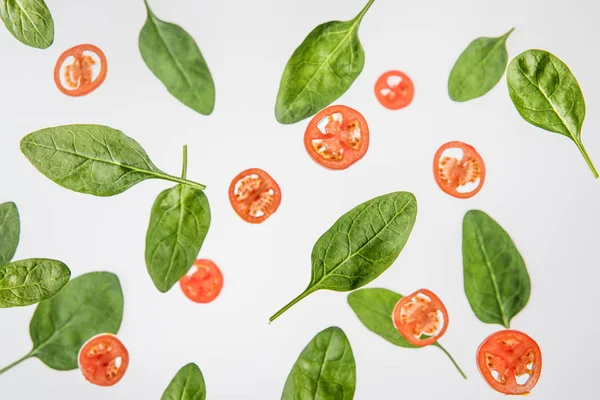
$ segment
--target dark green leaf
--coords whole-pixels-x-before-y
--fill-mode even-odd
[[[154,165],[140,145],[121,131],[100,125],[67,125],[39,130],[24,137],[21,141],[21,150],[28,159],[41,173],[61,186],[74,191],[99,196],[112,196],[118,194],[147,179],[162,179],[195,186],[203,190],[204,186],[165,174]]]
[[[522,310],[528,302],[530,294],[530,279],[524,262],[514,243],[508,234],[500,225],[484,212],[476,210],[471,210],[466,213],[463,222],[463,241],[462,245],[464,276],[464,289],[471,307],[478,318],[485,323],[497,323],[509,329],[510,320]]]
[[[148,16],[145,24],[140,33],[139,40],[139,48],[143,59],[148,67],[165,86],[172,95],[184,104],[201,114],[208,115],[213,112],[215,101],[215,86],[207,64],[195,41],[187,32],[177,25],[159,20],[151,10],[146,2]]]
[[[33,316],[30,326],[30,333],[33,343],[33,348],[29,356],[38,358],[51,368],[59,370],[70,370],[78,368],[77,356],[82,345],[90,338],[102,333],[117,333],[122,322],[124,301],[121,286],[117,276],[107,272],[94,272],[83,275],[72,280],[54,297],[39,304]]]
[[[351,346],[344,332],[339,327],[330,327],[316,335],[304,349],[292,369],[286,381],[283,393],[282,400],[352,400],[356,387],[356,365]]]
[[[4,308],[26,306],[38,303],[54,296],[62,289],[69,280],[71,272],[65,264],[59,261],[47,259],[29,259],[14,262],[0,267],[0,308]]]
[[[286,66],[281,80],[276,102],[275,113],[277,120],[283,124],[290,124],[298,122],[313,115],[333,102],[346,92],[362,71],[365,60],[364,52],[358,36],[358,29],[364,15],[374,1],[370,0],[364,8],[355,18],[349,21],[333,21],[322,24],[316,27],[293,53]]]
[[[0,16],[9,32],[18,40],[27,45],[35,48],[46,49],[53,43],[54,37],[54,22],[47,6],[43,0],[0,0]]]
[[[417,213],[417,200],[411,192],[395,192],[377,197],[359,205],[338,219],[332,227],[317,240],[312,253],[312,274],[311,281],[304,292],[272,317],[271,322],[303,298],[318,290],[324,289],[345,292],[353,290],[363,286],[375,279],[392,265],[406,244],[415,222]]]
[[[18,210],[16,205],[10,201],[6,203],[0,204],[0,266],[7,264],[12,260],[17,249],[20,233],[20,223]]]
[[[146,241],[146,263],[148,271],[157,289],[162,292],[166,292],[186,274],[195,261],[209,229],[211,218],[209,204],[205,194],[200,190],[183,185],[178,185],[173,188],[163,191],[157,198],[153,206]]]
[[[526,121],[540,128],[567,136],[575,143],[596,178],[599,176],[581,141],[581,131],[586,112],[585,102],[582,92],[576,79],[566,64],[549,52],[541,50],[527,50],[513,59],[508,67],[507,78],[510,96],[518,112]]]
[[[514,29],[514,28],[502,36],[494,38],[484,37],[478,38],[471,42],[459,57],[450,73],[448,84],[448,92],[451,99],[458,102],[462,102],[474,99],[483,96],[495,86],[500,80],[506,69],[508,58],[508,54],[506,48],[506,41],[508,37]]]
[[[180,369],[163,394],[160,400],[205,400],[206,396],[206,388],[204,379],[201,371],[197,365],[193,363],[190,363]]]

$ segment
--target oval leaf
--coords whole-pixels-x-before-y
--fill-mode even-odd
[[[349,21],[332,21],[317,26],[294,52],[285,67],[278,92],[275,110],[276,119],[283,124],[293,124],[314,115],[337,99],[349,89],[352,84],[362,71],[365,60],[364,52],[358,37],[358,28],[363,17],[374,1],[370,0],[363,10],[353,19]]]
[[[281,400],[316,400],[320,399],[337,400],[352,400],[356,387],[356,365],[351,346],[344,332],[339,327],[330,327],[316,335],[304,349],[294,365],[286,381]]]
[[[463,238],[462,249],[463,257],[464,289],[471,307],[475,314],[482,322],[500,324],[509,329],[511,319],[523,309],[529,300],[530,292],[530,279],[524,262],[514,243],[508,234],[500,225],[484,212],[476,210],[471,210],[466,213],[463,222]]]
[[[312,253],[312,274],[311,281],[304,292],[272,317],[271,322],[303,298],[316,291],[323,289],[345,292],[357,289],[372,281],[390,267],[397,258],[407,242],[415,222],[417,213],[417,202],[415,196],[408,192],[395,192],[377,197],[359,205],[338,219],[332,227],[317,240]]]
[[[0,266],[10,263],[16,251],[18,245],[20,233],[20,221],[17,206],[11,202],[0,204]]]
[[[208,201],[204,193],[200,190],[183,185],[178,185],[159,194],[153,206],[146,238],[146,250],[145,254],[147,269],[157,289],[162,292],[166,292],[186,274],[194,263],[209,230],[211,215]]]
[[[513,28],[503,36],[495,38],[483,37],[478,38],[471,42],[459,57],[450,73],[448,84],[448,92],[451,99],[458,102],[462,102],[474,99],[483,96],[495,86],[501,79],[506,69],[508,58],[508,54],[506,48],[506,40],[515,28]]]
[[[211,114],[214,108],[215,100],[215,86],[207,64],[195,41],[187,32],[177,25],[159,20],[151,10],[146,2],[148,16],[145,24],[140,33],[139,40],[139,48],[143,59],[147,66],[164,85],[172,95],[184,104],[199,113],[205,115]]]
[[[9,32],[18,40],[27,45],[35,48],[46,49],[53,43],[54,37],[54,22],[47,6],[43,0],[1,0],[0,5],[0,16]]]
[[[50,298],[56,295],[65,285],[69,280],[71,272],[65,264],[59,261],[47,259],[29,259],[14,262],[10,264],[0,267],[0,308],[18,307],[31,305]]]
[[[567,136],[576,144],[595,177],[598,178],[598,174],[581,141],[581,129],[585,118],[586,108],[584,97],[576,79],[566,64],[549,52],[541,50],[527,50],[513,59],[508,67],[507,78],[510,96],[518,112],[526,121],[540,128]]]
[[[49,367],[58,370],[70,370],[78,368],[77,356],[82,345],[93,336],[103,333],[117,334],[122,321],[124,301],[121,286],[118,278],[115,274],[106,272],[93,272],[78,277],[72,280],[54,297],[41,303],[37,307],[30,324],[30,333],[33,343],[33,348],[29,356],[37,357]]]
[[[197,365],[193,363],[190,363],[180,369],[176,375],[171,381],[161,398],[161,400],[205,400],[206,396],[206,388],[204,378],[201,371]]]

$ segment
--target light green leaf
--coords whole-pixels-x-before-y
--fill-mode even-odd
[[[43,0],[0,0],[0,16],[9,32],[18,40],[27,45],[35,48],[46,49],[52,45],[54,38],[54,22],[47,6]]]
[[[11,202],[0,204],[0,266],[8,264],[12,259],[16,252],[19,240],[20,232],[20,221],[17,206]]]
[[[205,400],[206,396],[206,388],[204,378],[201,371],[197,365],[193,363],[190,363],[180,369],[176,375],[172,380],[163,394],[160,400]]]

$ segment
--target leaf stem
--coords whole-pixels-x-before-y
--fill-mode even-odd
[[[575,140],[575,142],[577,146],[585,160],[592,172],[595,179],[598,179],[599,177],[598,171],[597,171],[592,162],[583,145],[579,140]]]
[[[360,22],[366,13],[370,8],[374,1],[375,0],[369,0],[367,4],[365,6],[355,18],[354,20]]]
[[[188,156],[187,149],[187,145],[184,145],[183,148],[183,159],[182,174],[181,178],[184,179],[186,179],[187,171],[187,154]]]
[[[4,373],[23,362],[28,359],[32,357],[32,352],[29,353],[20,359],[1,369],[0,370],[0,375]]]
[[[174,176],[166,174],[162,175],[162,174],[158,176],[162,179],[176,183],[182,184],[201,190],[205,190],[206,186],[202,184],[192,181]]]
[[[314,289],[309,287],[302,293],[291,301],[276,313],[272,316],[270,317],[269,322],[270,323],[271,323],[289,309],[301,300],[308,296],[310,294],[314,291]]]
[[[458,365],[457,363],[447,350],[441,345],[437,342],[432,345],[435,346],[442,350],[448,357],[451,361],[455,367],[465,380],[467,377],[465,374]]]

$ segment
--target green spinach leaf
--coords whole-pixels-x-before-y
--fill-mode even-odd
[[[24,44],[35,48],[46,49],[52,45],[54,38],[54,22],[47,6],[43,0],[0,0],[0,16],[9,32],[18,40]]]
[[[503,75],[507,65],[508,59],[508,54],[506,48],[506,41],[514,28],[502,36],[493,38],[487,37],[480,37],[471,42],[459,57],[450,73],[448,84],[448,92],[451,99],[458,102],[462,102],[474,99],[483,96],[489,91],[499,82]]]
[[[158,169],[151,161],[140,145],[121,131],[100,125],[67,125],[43,129],[29,134],[21,140],[21,150],[38,171],[62,187],[78,192],[100,196],[112,196],[118,194],[147,179],[161,179],[192,186],[202,190],[205,186],[166,174]]]
[[[406,348],[418,348],[407,341],[394,326],[392,315],[395,306],[402,297],[402,295],[386,289],[378,288],[368,288],[357,290],[349,294],[347,299],[348,303],[364,326],[372,332],[376,334],[395,345]],[[467,380],[467,377],[446,349],[436,342],[432,345],[444,351],[460,374]]]
[[[342,292],[350,291],[363,286],[375,279],[392,265],[406,244],[415,222],[417,213],[417,200],[411,192],[393,192],[370,200],[361,204],[339,218],[330,229],[320,237],[313,248],[312,257],[312,278],[306,290],[270,318],[271,322],[308,295],[318,290],[324,289]]]
[[[214,108],[215,100],[215,86],[207,64],[195,41],[187,32],[177,25],[159,20],[150,8],[145,0],[148,16],[145,24],[140,33],[139,40],[139,48],[143,59],[148,67],[163,84],[172,95],[184,104],[199,113],[205,115],[211,114]]]
[[[20,221],[17,206],[11,202],[0,204],[0,266],[4,265],[9,263],[15,255],[19,240],[20,232]]]
[[[211,217],[208,201],[204,193],[200,190],[180,184],[159,194],[152,208],[150,223],[147,233],[145,258],[148,271],[157,289],[162,292],[166,292],[186,274],[193,264],[200,250],[209,229]]]
[[[201,371],[197,365],[193,363],[190,363],[180,369],[172,380],[163,394],[160,400],[205,400],[206,396],[206,388],[204,378]]]
[[[462,249],[463,257],[464,289],[471,307],[475,314],[482,322],[499,324],[509,329],[510,320],[522,310],[528,302],[530,294],[530,279],[523,259],[509,235],[500,225],[484,212],[477,210],[471,210],[466,213],[463,222],[463,238]]]
[[[65,264],[59,261],[47,259],[29,259],[14,262],[0,267],[0,308],[28,306],[50,298],[56,295],[66,284],[69,280],[71,272]]]
[[[286,381],[283,392],[282,400],[316,400],[320,399],[337,400],[352,400],[356,389],[356,364],[351,346],[344,332],[339,327],[330,327],[318,333],[304,349],[294,365]]]
[[[311,32],[294,52],[286,65],[281,80],[275,108],[276,119],[283,124],[293,124],[313,115],[333,102],[347,91],[363,69],[365,58],[364,52],[358,36],[358,30],[363,17],[375,0],[370,0],[367,4],[355,18],[349,21],[332,21],[319,25]]]
[[[581,141],[581,131],[586,112],[586,106],[582,92],[576,79],[566,64],[549,52],[541,50],[527,50],[513,59],[508,68],[507,79],[510,96],[518,112],[526,121],[540,128],[567,136],[575,143],[592,172],[595,178],[600,177]]]

